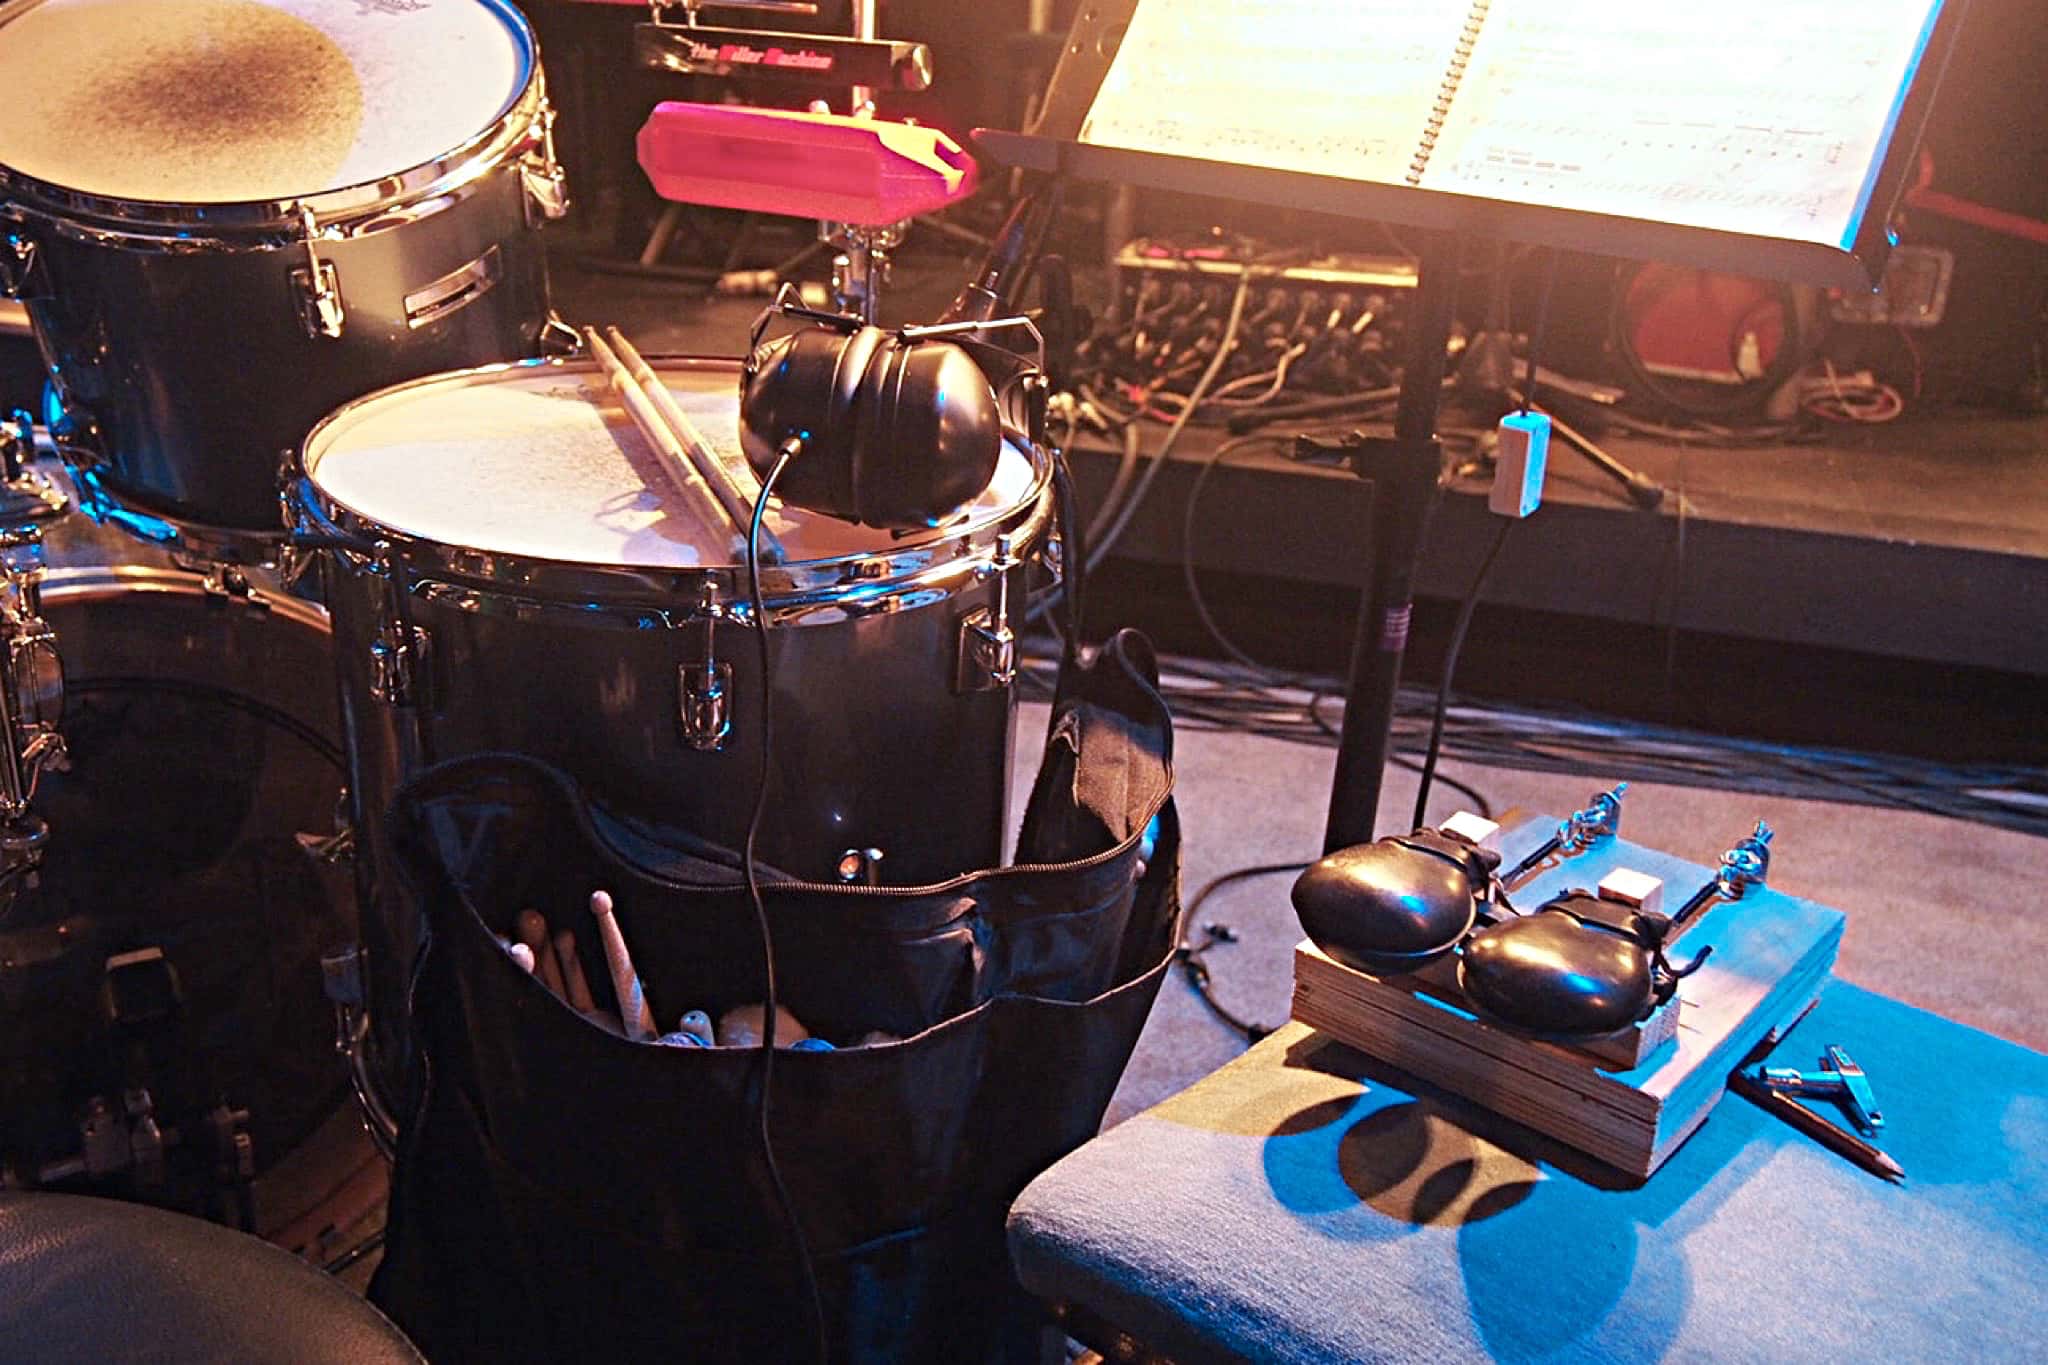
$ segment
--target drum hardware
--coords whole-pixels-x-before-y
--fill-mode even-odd
[[[63,771],[69,768],[64,741],[58,729],[63,713],[64,675],[54,633],[42,615],[43,549],[40,528],[32,524],[0,531],[0,577],[4,577],[4,599],[0,599],[0,634],[5,636],[7,677],[0,691],[0,884],[10,883],[19,875],[34,873],[49,837],[49,826],[30,809],[38,779],[45,770]]]
[[[99,1182],[120,1175],[147,1192],[166,1185],[168,1153],[180,1147],[210,1152],[214,1187],[234,1190],[239,1220],[244,1229],[254,1231],[253,1182],[257,1169],[250,1111],[220,1101],[182,1127],[164,1125],[149,1083],[152,1054],[177,1045],[176,1033],[183,1021],[185,999],[178,973],[159,945],[109,956],[103,970],[101,997],[107,1018],[126,1045],[129,1076],[118,1111],[102,1094],[87,1098],[79,1124],[80,1148],[75,1155],[41,1164],[35,1174],[43,1185],[82,1178]]]
[[[978,607],[961,619],[955,689],[960,692],[983,691],[1009,687],[1016,679],[1017,640],[1010,623],[1011,572],[1025,562],[1014,553],[1013,538],[1006,534],[997,538],[995,558],[979,571],[982,576],[996,578],[997,595],[994,607]]]
[[[1770,845],[1775,833],[1764,821],[1758,819],[1752,833],[1722,854],[1715,874],[1685,902],[1672,918],[1673,929],[1683,923],[1713,899],[1741,900],[1751,886],[1767,884],[1770,861]]]
[[[0,421],[0,526],[54,518],[69,510],[70,498],[47,474],[31,466],[35,450],[35,429],[33,415],[17,408],[10,419]]]
[[[418,704],[416,688],[431,649],[431,638],[423,628],[414,627],[408,632],[405,627],[394,622],[382,629],[370,645],[371,693],[375,700],[394,707],[412,708]]]
[[[125,1090],[119,1113],[103,1096],[92,1096],[79,1122],[80,1146],[76,1155],[43,1164],[34,1172],[38,1186],[82,1179],[96,1183],[122,1176],[145,1192],[158,1190],[167,1182],[169,1153],[185,1145],[182,1128],[161,1126],[150,1091],[144,1087]],[[256,1168],[250,1111],[221,1103],[196,1118],[212,1158],[214,1187],[231,1189],[235,1196],[238,1222],[245,1231],[255,1231],[253,1184]]]
[[[538,119],[538,138],[520,158],[520,171],[525,193],[526,220],[529,228],[539,228],[544,222],[558,220],[566,216],[570,207],[566,172],[557,158],[555,146],[555,125],[557,113],[551,104],[543,102]]]
[[[1555,853],[1574,854],[1618,832],[1621,813],[1621,802],[1629,783],[1619,782],[1612,789],[1595,795],[1586,807],[1576,811],[1558,826],[1556,832],[1498,877],[1504,886],[1511,886]]]
[[[404,308],[407,327],[415,330],[443,318],[472,302],[497,284],[503,273],[502,252],[498,244],[492,244],[483,254],[418,290],[404,295]]]
[[[701,641],[701,654],[696,661],[679,665],[679,722],[684,741],[700,753],[721,750],[732,729],[733,665],[715,657],[715,635],[717,623],[727,615],[708,584],[696,618],[684,627]]]
[[[374,1076],[371,1058],[370,1015],[367,1003],[364,948],[354,943],[321,956],[323,990],[335,1008],[335,1048],[348,1062],[351,1083],[367,1133],[385,1160],[395,1160],[399,1128]]]
[[[372,551],[375,570],[388,584],[387,610],[369,644],[370,690],[373,700],[395,708],[416,709],[419,705],[419,689],[431,656],[432,640],[427,631],[413,623],[407,605],[408,590],[402,565],[388,541],[378,541]]]
[[[314,862],[321,865],[335,865],[352,858],[356,848],[355,830],[350,815],[350,798],[348,790],[344,786],[337,799],[332,819],[332,832],[324,834],[307,831],[297,832],[294,837],[301,850]]]
[[[891,254],[906,239],[908,223],[899,223],[871,226],[842,222],[823,221],[818,226],[819,241],[836,249],[832,267],[831,290],[837,310],[856,316],[864,323],[873,324],[877,312],[880,292],[891,277]]]
[[[164,1182],[166,1136],[155,1120],[153,1099],[145,1088],[125,1091],[123,1112],[117,1113],[102,1095],[89,1098],[79,1124],[81,1143],[78,1155],[42,1165],[36,1172],[38,1184],[47,1185],[82,1177],[96,1181],[126,1172],[143,1188],[159,1186]]]
[[[583,353],[584,345],[581,333],[551,310],[542,328],[539,341],[540,355],[545,358],[558,359],[575,358]]]
[[[338,339],[343,333],[346,316],[336,267],[319,256],[316,246],[320,233],[314,210],[309,206],[300,204],[297,215],[308,262],[307,266],[293,271],[290,276],[297,292],[301,319],[309,335],[318,338]],[[411,301],[407,299],[409,317]]]
[[[16,230],[11,229],[0,235],[0,297],[20,300],[31,293],[30,279],[38,260],[36,243]]]

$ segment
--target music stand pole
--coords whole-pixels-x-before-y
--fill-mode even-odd
[[[1323,852],[1371,841],[1391,738],[1397,688],[1410,628],[1414,578],[1428,524],[1437,500],[1442,461],[1436,428],[1459,285],[1462,241],[1456,233],[1435,233],[1422,249],[1392,437],[1363,438],[1352,445],[1351,470],[1372,485],[1367,573],[1351,665]]]

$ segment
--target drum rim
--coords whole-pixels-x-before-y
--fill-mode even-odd
[[[524,79],[495,117],[465,143],[389,177],[280,199],[212,203],[136,200],[93,193],[37,179],[0,162],[0,219],[46,224],[65,235],[103,244],[183,253],[285,245],[305,238],[303,212],[311,209],[316,236],[323,240],[348,239],[422,218],[473,192],[488,174],[510,159],[545,149],[554,113],[546,95],[538,42],[530,23],[509,0],[474,0],[491,11],[511,30],[524,58]],[[7,0],[0,4],[0,32],[21,15],[48,0]]]
[[[543,368],[596,373],[596,360],[577,356],[531,358],[426,376],[383,388],[345,404],[316,424],[289,461],[286,501],[295,541],[383,571],[402,564],[412,594],[485,614],[557,615],[566,620],[641,629],[712,619],[752,619],[745,565],[638,566],[555,559],[450,544],[390,525],[329,495],[307,467],[329,433],[372,406],[423,388],[488,383]],[[911,609],[953,596],[998,571],[1001,560],[1018,561],[1047,536],[1053,525],[1053,467],[1050,453],[1011,431],[1032,463],[1032,482],[1017,502],[982,519],[885,550],[760,566],[760,588],[771,625],[820,624]],[[664,353],[647,357],[655,367],[730,371],[736,385],[742,361],[738,358]]]
[[[92,565],[64,565],[45,568],[40,591],[45,604],[53,608],[115,600],[135,594],[152,594],[191,599],[200,603],[224,599],[222,594],[208,587],[203,574],[175,567],[135,563],[112,563]],[[258,588],[250,591],[251,605],[265,620],[278,621],[325,636],[333,635],[329,613],[318,604],[283,592]]]

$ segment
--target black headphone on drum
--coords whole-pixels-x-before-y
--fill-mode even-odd
[[[1000,460],[1006,416],[1042,439],[1046,339],[1022,317],[998,319],[1015,287],[1028,281],[1061,198],[1056,181],[1049,196],[1034,192],[1019,199],[974,275],[933,326],[890,330],[864,324],[860,318],[803,307],[788,284],[755,324],[741,378],[740,431],[743,451],[758,475],[766,479],[785,452],[795,452],[775,488],[786,503],[888,529],[913,529],[932,525],[986,489]],[[1005,328],[1023,328],[1037,345],[1037,366],[997,342],[992,334]],[[802,320],[811,325],[764,344],[761,338],[776,315]]]
[[[775,487],[784,502],[877,527],[903,529],[930,526],[982,492],[994,476],[1003,443],[1003,414],[989,380],[976,360],[958,343],[919,335],[920,329],[893,331],[778,301],[758,321],[741,377],[740,434],[743,451],[757,474],[765,478],[786,450],[798,450]],[[811,325],[763,344],[759,337],[775,314],[806,319]]]

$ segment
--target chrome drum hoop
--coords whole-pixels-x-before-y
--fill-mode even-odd
[[[131,200],[79,191],[40,180],[0,164],[0,224],[36,225],[75,239],[126,250],[180,254],[277,249],[307,240],[305,213],[311,212],[314,238],[325,241],[349,240],[419,220],[468,197],[494,169],[513,159],[533,159],[536,173],[560,180],[551,140],[555,113],[546,95],[537,40],[526,17],[505,0],[475,0],[494,12],[514,33],[526,58],[525,81],[494,121],[456,149],[393,176],[285,199],[216,204]],[[15,8],[27,8],[32,0],[0,6],[0,30]]]
[[[506,554],[421,538],[353,510],[327,494],[307,472],[307,460],[327,432],[373,403],[431,385],[480,382],[545,365],[561,372],[599,374],[597,362],[579,357],[549,357],[480,367],[391,386],[344,406],[312,429],[294,461],[286,501],[294,538],[302,547],[329,549],[358,568],[402,571],[411,593],[470,612],[637,630],[679,626],[710,616],[744,622],[753,619],[745,565],[675,568],[602,565]],[[942,526],[893,550],[760,566],[760,586],[769,621],[774,627],[825,624],[910,610],[950,597],[1002,570],[1005,557],[1022,557],[1045,542],[1054,522],[1053,455],[1012,432],[1032,463],[1032,479],[1023,497],[991,518],[950,531]],[[730,372],[737,384],[739,360],[660,355],[647,357],[657,368]]]

